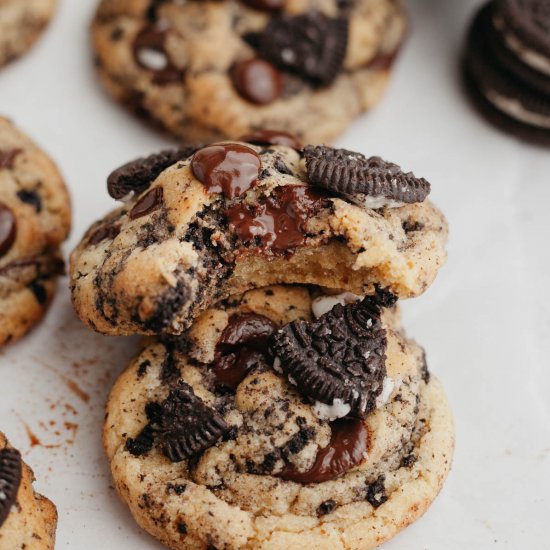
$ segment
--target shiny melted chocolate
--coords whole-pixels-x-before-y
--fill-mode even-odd
[[[243,204],[239,204],[229,208],[227,212],[230,227],[244,243],[257,243],[263,250],[276,254],[284,253],[304,244],[307,236],[306,222],[324,206],[325,198],[305,186],[284,186],[276,189],[272,195],[266,198],[263,203],[253,207]]]
[[[149,25],[145,27],[139,32],[134,41],[133,48],[134,58],[139,66],[152,72],[153,74],[152,82],[160,86],[164,85],[181,82],[183,78],[183,71],[177,68],[171,60],[165,47],[165,42],[169,28],[166,26],[162,26],[158,25]],[[148,55],[155,56],[154,59],[148,60]]]
[[[311,469],[306,472],[298,472],[293,466],[287,465],[279,475],[282,479],[299,483],[318,483],[333,480],[361,463],[365,460],[368,449],[368,430],[364,422],[358,419],[341,419],[331,423],[332,433],[329,445],[318,452],[315,462]]]
[[[303,145],[297,137],[285,131],[269,130],[258,130],[246,135],[241,138],[242,141],[248,142],[257,145],[278,145],[287,146],[299,150],[303,149]]]
[[[130,219],[133,220],[149,214],[159,208],[163,202],[163,188],[157,187],[149,191],[138,200],[128,214]]]
[[[254,186],[262,168],[261,160],[258,154],[252,149],[243,145],[232,143],[228,144],[220,144],[208,146],[196,152],[191,163],[191,167],[196,178],[203,183],[208,191],[212,193],[222,193],[228,198],[238,197]]]
[[[252,59],[238,62],[232,68],[231,73],[233,84],[238,93],[245,99],[250,102],[259,105],[266,105],[271,103],[281,96],[283,89],[283,78],[279,70],[270,63],[261,59]]]
[[[17,226],[15,217],[12,211],[8,206],[1,202],[0,203],[0,257],[1,257],[8,253],[14,243],[16,236],[16,230]]]
[[[228,324],[222,333],[216,347],[215,359],[211,367],[215,376],[217,387],[235,391],[238,386],[253,368],[259,364],[266,362],[269,354],[267,348],[268,339],[278,327],[274,322],[262,315],[251,313],[234,314],[230,319]]]

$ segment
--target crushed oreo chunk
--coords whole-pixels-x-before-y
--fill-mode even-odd
[[[281,69],[293,72],[309,81],[314,85],[327,85],[334,81],[342,69],[347,50],[348,38],[348,20],[343,18],[330,18],[319,12],[311,12],[306,14],[295,16],[284,15],[272,18],[264,31],[258,38],[258,48],[260,55]]]
[[[385,484],[385,475],[380,475],[375,482],[370,485],[367,490],[367,495],[366,500],[375,508],[377,508],[387,501],[388,497],[386,493]]]
[[[122,166],[115,170],[108,176],[107,183],[108,191],[110,196],[116,199],[122,199],[132,192],[138,194],[142,192],[167,168],[179,161],[185,160],[202,147],[199,145],[189,145],[174,149],[165,150],[147,157],[137,159]]]
[[[395,164],[385,161],[379,157],[372,157],[368,158],[361,154],[343,149],[336,149],[325,146],[309,146],[304,149],[308,179],[311,184],[343,196],[360,205],[372,208],[378,208],[396,206],[424,201],[430,192],[430,183],[422,178],[418,178],[411,173],[405,173]]]
[[[381,323],[381,308],[394,305],[396,298],[388,292],[379,291],[377,295],[364,298],[361,302],[344,306],[339,304],[319,318],[316,322],[294,321],[276,332],[271,341],[272,354],[279,358],[284,372],[301,394],[331,406],[336,398],[349,405],[351,415],[363,418],[376,407],[376,399],[381,393],[386,372],[386,332]]]
[[[5,448],[0,451],[0,528],[3,524],[9,515],[12,506],[16,500],[22,476],[22,462],[20,453],[17,450],[9,448]]]
[[[337,505],[337,504],[332,498],[321,503],[317,509],[317,515],[320,516],[326,515],[332,513],[335,509]]]
[[[33,190],[22,189],[17,192],[17,197],[24,203],[29,205],[33,207],[37,213],[40,213],[42,209],[42,201],[39,194]]]

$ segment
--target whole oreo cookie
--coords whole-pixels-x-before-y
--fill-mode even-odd
[[[113,171],[108,177],[107,182],[108,191],[111,197],[118,199],[122,199],[130,193],[138,194],[144,191],[165,169],[179,161],[187,159],[203,146],[200,145],[189,145],[174,149],[168,149],[127,163]]]
[[[336,149],[325,146],[310,146],[305,147],[304,152],[309,183],[345,197],[363,206],[374,208],[401,206],[405,203],[424,202],[430,191],[430,184],[423,178],[418,178],[411,173],[404,173],[398,165],[385,161],[379,157],[372,157],[368,158],[361,154],[343,149]]]
[[[348,20],[339,18],[333,19],[328,17],[319,12],[312,12],[297,16],[283,16],[272,19],[259,39],[259,50],[261,55],[280,68],[292,71],[318,85],[326,85],[331,83],[341,71],[346,54],[348,39]]]
[[[2,526],[10,512],[10,510],[16,499],[21,481],[22,473],[22,466],[21,455],[17,450],[10,448],[5,448],[0,451],[0,527]]]
[[[174,463],[194,457],[214,445],[228,428],[222,416],[196,396],[191,387],[180,380],[175,387],[171,389],[167,398],[162,403],[151,403],[147,406],[146,411],[149,422],[136,439],[128,439],[126,443],[126,449],[134,455],[139,456],[148,452],[156,441],[165,456]]]
[[[301,394],[330,406],[337,400],[350,408],[352,414],[364,419],[376,406],[376,398],[381,394],[386,370],[386,332],[381,323],[381,307],[389,307],[395,303],[395,297],[387,293],[380,293],[375,296],[365,298],[360,302],[344,306],[338,304],[331,310],[312,323],[301,320],[295,321],[287,325],[273,336],[271,344],[272,353],[280,360],[280,367]]]

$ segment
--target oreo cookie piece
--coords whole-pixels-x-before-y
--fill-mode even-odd
[[[22,466],[21,455],[17,450],[10,448],[5,448],[0,451],[0,528],[9,515],[11,507],[15,503],[21,481],[22,473]]]
[[[550,74],[535,70],[525,54],[526,50],[522,47],[514,48],[514,39],[509,26],[510,18],[505,16],[511,2],[492,2],[482,7],[474,18],[468,34],[462,68],[465,83],[470,96],[481,113],[495,125],[523,139],[544,144],[550,144]],[[550,72],[550,57],[547,61]]]
[[[263,57],[281,69],[293,72],[314,84],[320,86],[327,85],[334,81],[342,69],[348,42],[348,20],[341,18],[330,18],[319,12],[311,12],[297,16],[290,16],[286,15],[272,18],[258,40],[258,50]]]
[[[128,439],[126,443],[126,449],[135,456],[140,456],[149,452],[152,448],[155,441],[163,453],[171,462],[179,462],[183,460],[193,458],[215,444],[218,440],[229,428],[222,416],[213,409],[209,407],[197,396],[189,385],[180,380],[175,387],[171,389],[167,398],[162,403],[150,403],[146,408],[146,414],[149,422],[139,435],[134,439]]]
[[[339,303],[315,322],[295,321],[282,328],[272,337],[271,351],[278,360],[277,364],[302,395],[326,405],[337,407],[359,418],[365,418],[376,406],[376,399],[382,391],[386,370],[386,332],[381,323],[381,308],[393,305],[397,299],[387,292],[380,292],[374,296],[366,297],[360,302],[344,306]]]
[[[379,157],[372,157],[368,158],[361,154],[343,149],[336,149],[325,146],[314,146],[310,145],[304,148],[304,154],[309,183],[345,197],[355,203],[368,208],[399,207],[406,203],[424,202],[430,191],[430,183],[423,178],[418,178],[411,173],[404,173],[398,165],[385,161]]]
[[[188,145],[175,149],[170,149],[142,158],[137,159],[122,166],[115,170],[108,176],[107,183],[108,191],[110,196],[118,200],[123,198],[131,193],[139,194],[149,187],[150,184],[167,168],[179,161],[187,159],[203,146],[199,145]]]

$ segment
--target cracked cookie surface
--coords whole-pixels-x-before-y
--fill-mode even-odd
[[[194,318],[216,301],[252,288],[281,283],[308,283],[340,288],[359,294],[373,293],[376,287],[386,288],[401,298],[417,296],[429,286],[446,259],[447,224],[443,214],[428,200],[408,204],[398,203],[377,195],[375,209],[355,204],[342,195],[309,185],[304,158],[300,151],[285,145],[257,145],[247,142],[226,142],[205,147],[189,147],[169,155],[165,153],[136,161],[151,176],[147,179],[131,165],[115,171],[109,179],[109,190],[115,197],[130,192],[127,202],[91,227],[71,256],[71,279],[73,303],[81,319],[97,331],[110,334],[179,334],[189,326]],[[382,207],[385,200],[395,207]]]
[[[57,521],[57,511],[52,502],[35,492],[32,485],[34,478],[32,470],[22,461],[20,453],[11,447],[4,435],[0,431],[0,494],[5,498],[0,498],[0,550],[53,550],[54,546]]]
[[[270,3],[239,0],[213,1],[101,0],[92,25],[92,31],[99,75],[107,91],[119,101],[141,116],[163,126],[176,136],[187,142],[236,138],[251,130],[266,128],[289,130],[308,142],[325,142],[341,134],[352,120],[375,105],[384,92],[395,57],[404,38],[406,25],[403,9],[396,0],[359,0],[355,2],[287,0],[278,4],[279,10],[261,9]]]
[[[303,286],[275,286],[250,291],[220,303],[202,314],[190,330],[182,336],[149,344],[116,382],[108,402],[104,431],[104,444],[118,492],[130,508],[139,525],[172,549],[226,548],[275,549],[310,547],[332,549],[369,549],[379,545],[422,515],[439,491],[450,467],[454,437],[451,415],[440,383],[427,370],[423,350],[403,334],[396,308],[383,310],[382,323],[387,335],[386,381],[376,409],[363,420],[348,417],[335,421],[322,414],[289,378],[273,368],[274,362],[264,345],[254,348],[252,334],[263,336],[274,328],[299,319],[311,321],[329,290]],[[169,458],[161,443],[166,433],[159,419],[182,383],[208,409],[224,419],[223,434],[198,453]],[[245,347],[249,352],[262,350],[250,369],[243,372],[236,383],[227,384],[227,376],[220,377],[220,357],[242,352]],[[333,444],[344,421],[353,427],[347,435],[362,432],[364,439],[345,455]],[[329,464],[329,476],[319,477],[319,457]],[[331,296],[329,301],[348,299],[346,295]],[[243,347],[236,349],[235,333]],[[350,455],[359,446],[359,458]],[[330,449],[335,449],[336,458],[330,458]],[[196,431],[189,425],[189,437]]]
[[[17,340],[35,325],[45,313],[55,291],[57,277],[65,270],[59,246],[67,237],[70,227],[70,207],[68,193],[59,171],[50,159],[26,136],[14,127],[7,119],[0,117],[0,346]]]
[[[32,46],[40,36],[52,17],[55,11],[57,0],[0,0],[0,67],[4,65],[23,54]]]

